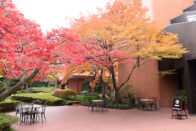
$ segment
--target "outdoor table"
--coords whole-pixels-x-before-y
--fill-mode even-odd
[[[102,103],[104,101],[102,100],[92,100],[93,103]]]
[[[146,110],[151,110],[147,107],[150,107],[150,104],[153,103],[154,99],[149,98],[151,99],[143,98],[142,97],[141,101],[144,105],[145,103]]]
[[[94,105],[97,106],[99,104],[103,103],[104,100],[92,100],[92,103],[96,104]],[[91,110],[92,112],[93,110],[93,105]]]
[[[41,108],[41,105],[22,105],[24,106],[20,106],[22,107],[24,112],[30,112],[33,114],[33,121],[31,122],[35,122],[35,115],[38,110],[39,112],[39,108]],[[32,111],[33,112],[31,112],[31,111]]]

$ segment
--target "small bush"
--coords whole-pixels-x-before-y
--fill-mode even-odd
[[[91,92],[87,94],[89,95],[87,96],[98,96],[98,93],[93,92]]]
[[[4,92],[5,90],[5,88],[4,87],[0,87],[0,94]]]
[[[87,106],[88,104],[88,100],[89,98],[93,100],[101,99],[101,97],[99,96],[81,96],[80,99],[81,103],[83,106]]]
[[[0,81],[0,94],[4,92],[5,90],[5,85],[3,81]]]
[[[39,88],[33,88],[33,92],[36,93],[53,93],[54,88],[51,88],[47,87],[49,88],[43,87]]]
[[[32,82],[28,82],[28,85],[31,87],[44,87],[48,86],[48,83],[46,82],[38,81],[34,81]]]
[[[2,114],[1,112],[0,117],[0,131],[10,131],[11,130],[10,126],[11,128],[11,124],[17,122],[18,118],[16,117],[5,114]]]
[[[109,103],[107,104],[108,108],[115,109],[122,109],[120,110],[126,109],[130,109],[134,108],[133,105],[125,104]]]
[[[63,103],[63,99],[53,96],[52,95],[51,93],[30,93],[26,94],[18,94],[11,96],[12,99],[17,100],[24,102],[32,102],[36,100],[38,100],[42,102],[43,103],[46,101],[48,105],[53,105],[51,106],[58,105],[62,105]]]
[[[87,79],[85,79],[82,85],[82,90],[84,91],[91,92],[92,91],[92,87],[91,89],[90,84],[93,80],[89,78]],[[98,93],[102,93],[102,89],[103,90],[100,82],[98,82],[95,87],[94,90],[94,92]]]
[[[180,90],[178,90],[176,94],[176,98],[178,98],[182,99],[185,103],[187,106],[187,98],[186,91],[182,89]]]
[[[16,92],[18,93],[16,94],[22,94],[27,93],[27,90],[21,90]]]
[[[88,92],[91,92],[91,88],[90,85],[89,85],[92,80],[93,79],[85,79],[82,85],[82,90],[84,90]]]
[[[99,96],[83,96],[82,99],[84,100],[88,100],[89,98],[93,100],[100,99],[102,98]]]
[[[71,96],[76,96],[76,92],[70,89],[58,89],[54,90],[54,96],[59,97],[65,99],[66,99]]]
[[[86,106],[88,106],[88,100],[82,100],[81,103],[81,105]]]
[[[0,111],[14,111],[16,107],[17,104],[21,102],[18,101],[3,101],[5,102],[0,102]]]
[[[79,101],[73,101],[67,100],[69,101],[66,101],[65,105],[66,103],[66,105],[79,104],[81,102]]]

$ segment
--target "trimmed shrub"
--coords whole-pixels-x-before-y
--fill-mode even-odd
[[[14,123],[18,121],[18,118],[13,116],[7,115],[9,114],[4,114],[0,113],[0,131],[11,131],[11,124]]]
[[[51,88],[47,87],[49,88],[45,87],[39,87],[41,88],[37,87],[36,88],[32,88],[34,93],[53,93],[54,88]]]
[[[66,103],[66,105],[79,104],[81,102],[79,101],[73,101],[67,100],[69,101],[66,101],[65,105]]]
[[[48,83],[47,82],[39,81],[34,81],[32,82],[28,82],[28,85],[31,87],[44,87],[48,86]]]
[[[65,99],[71,96],[75,96],[78,94],[76,92],[70,89],[58,89],[54,90],[54,96],[59,97]]]
[[[17,100],[24,102],[32,102],[36,100],[38,100],[42,102],[43,103],[46,101],[48,105],[54,106],[55,105],[62,105],[63,103],[63,99],[53,96],[52,95],[51,93],[29,93],[27,94],[18,94],[11,96],[12,99]]]
[[[85,79],[83,82],[82,86],[82,90],[84,90],[88,92],[91,92],[91,88],[90,85],[89,85],[92,80],[93,79],[87,78],[89,79]]]
[[[18,101],[3,101],[5,102],[0,102],[0,111],[14,111],[16,107],[17,104],[21,102]]]
[[[27,93],[27,90],[21,90],[16,92],[18,93],[16,94],[22,94]]]
[[[101,97],[99,96],[82,96],[80,99],[81,103],[83,106],[87,106],[88,104],[88,100],[89,98],[93,100],[101,99]]]
[[[83,96],[82,99],[84,100],[88,100],[89,98],[93,100],[100,99],[102,98],[99,96]]]
[[[89,79],[85,79],[82,85],[82,90],[85,91],[91,92],[92,90],[92,89],[89,84],[93,81],[92,79],[88,78]],[[98,82],[95,87],[94,90],[94,92],[98,93],[102,93],[102,87],[100,82]]]
[[[107,104],[108,108],[115,109],[121,109],[122,110],[135,108],[132,106],[134,105],[124,104],[110,103],[109,103]]]

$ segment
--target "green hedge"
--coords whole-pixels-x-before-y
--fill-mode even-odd
[[[70,89],[57,89],[55,90],[54,91],[54,96],[59,97],[65,99],[66,99],[71,96],[75,96],[78,94],[76,92]]]
[[[84,100],[88,100],[89,98],[94,100],[98,99],[102,99],[101,98],[100,96],[83,96],[82,99]]]
[[[109,103],[107,104],[108,108],[115,109],[122,109],[120,110],[126,109],[130,109],[134,108],[134,106],[130,104],[119,104]]]
[[[54,88],[51,88],[47,87],[49,88],[43,87],[38,88],[40,87],[35,87],[37,88],[33,88],[33,92],[36,93],[53,93]]]
[[[17,122],[18,118],[16,117],[5,114],[0,113],[0,131],[11,131],[11,124]]]
[[[30,88],[33,90],[33,93],[53,93],[54,88],[52,87],[34,87]],[[20,94],[27,93],[27,89],[23,90],[17,91],[17,94]]]
[[[88,100],[89,98],[93,100],[101,99],[101,97],[99,96],[81,96],[80,99],[81,103],[83,106],[87,106],[88,104]]]
[[[21,102],[18,101],[3,101],[5,102],[0,102],[0,111],[14,111],[16,107],[17,104]]]
[[[43,102],[44,103],[46,101],[48,105],[53,105],[51,106],[58,105],[62,105],[63,103],[63,99],[53,96],[52,95],[51,93],[30,93],[26,94],[17,94],[10,97],[14,100],[18,100],[24,102],[33,102],[35,100],[39,100]]]
[[[32,82],[28,82],[28,85],[31,87],[44,87],[48,86],[48,83],[47,82],[39,81],[34,81]]]
[[[67,100],[65,104],[67,105],[78,104],[81,102],[79,101],[73,101],[69,100],[68,101]]]

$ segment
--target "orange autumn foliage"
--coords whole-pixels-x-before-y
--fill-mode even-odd
[[[61,83],[62,84],[66,84],[68,80],[72,75],[77,74],[81,74],[86,73],[90,75],[91,74],[93,74],[92,65],[88,63],[86,63],[79,65],[71,64],[67,64],[66,68],[65,68],[63,73],[64,75],[63,79]]]

